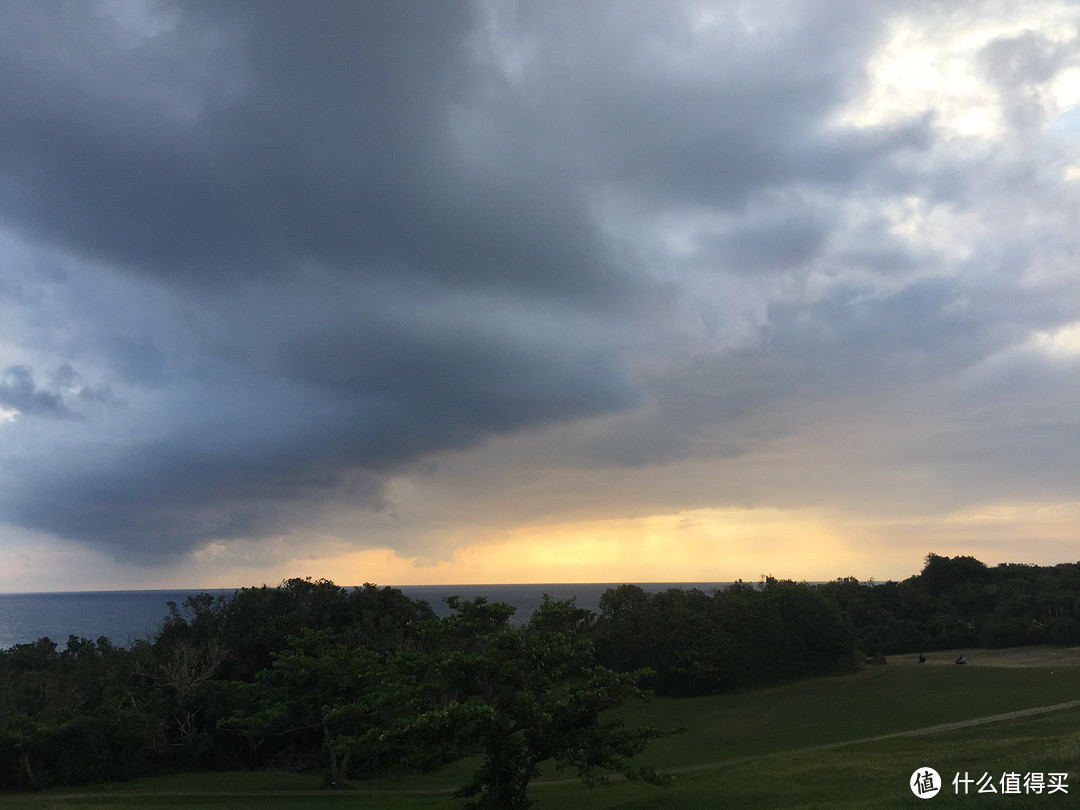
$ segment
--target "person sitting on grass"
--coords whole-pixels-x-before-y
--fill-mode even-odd
[[[955,663],[959,665],[966,664],[966,660],[965,655],[961,653],[959,657],[957,658]]]
[[[921,664],[925,663],[927,660],[926,656],[923,654],[921,652],[917,662]]]

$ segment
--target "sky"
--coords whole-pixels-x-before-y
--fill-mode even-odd
[[[899,580],[918,572],[928,552],[1046,565],[1080,560],[1080,5],[1066,0],[865,3],[860,0],[492,2],[15,0],[0,6],[0,591],[249,586],[300,576],[393,585],[540,582],[714,582],[757,578]]]

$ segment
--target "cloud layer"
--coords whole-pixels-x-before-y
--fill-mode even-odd
[[[710,481],[648,503],[651,510],[813,506],[886,516],[921,507],[942,514],[987,501],[1075,501],[1080,379],[1077,185],[1080,181],[1080,13],[1064,2],[963,9],[810,0],[793,4],[581,3],[28,3],[0,9],[0,262],[0,519],[150,565],[176,559],[214,542],[301,534],[351,509],[395,511],[391,481],[436,481],[447,459],[520,436],[527,457],[492,450],[467,478],[448,483],[460,500],[443,514],[443,537],[461,529],[461,512],[516,498],[518,478],[575,480],[577,489],[513,511],[508,521],[553,520],[588,500],[604,516],[641,514],[645,482],[707,472]],[[423,556],[426,536],[403,533],[392,545]],[[357,547],[373,542],[335,524],[334,536]],[[640,483],[621,489],[610,482],[632,472]]]

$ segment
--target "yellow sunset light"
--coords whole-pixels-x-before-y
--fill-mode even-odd
[[[860,555],[839,527],[811,511],[704,509],[632,519],[597,520],[563,524],[521,526],[478,539],[457,549],[449,560],[422,566],[415,558],[403,557],[388,549],[373,549],[305,562],[314,575],[329,576],[322,571],[334,572],[332,578],[342,583],[368,581],[400,585],[445,584],[596,582],[704,582],[755,579],[764,574],[797,579],[834,578],[836,561]]]

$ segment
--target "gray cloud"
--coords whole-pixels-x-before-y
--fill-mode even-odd
[[[930,108],[858,128],[837,123],[837,113],[874,86],[867,64],[889,36],[891,17],[865,4],[824,1],[770,5],[380,3],[15,4],[0,10],[0,246],[12,275],[0,281],[0,359],[9,368],[0,386],[0,406],[65,419],[4,422],[1,512],[10,523],[78,539],[145,563],[184,554],[209,539],[270,536],[343,504],[386,508],[388,479],[408,475],[436,454],[479,448],[492,438],[609,416],[564,458],[599,470],[747,456],[779,439],[814,432],[825,406],[888,399],[905,386],[953,393],[940,401],[942,426],[968,412],[972,369],[1002,380],[1020,372],[990,362],[1034,333],[1067,325],[1080,302],[1059,268],[1074,266],[1077,246],[1067,187],[1039,172],[1061,158],[1057,142],[1037,136],[1046,114],[1038,89],[1076,60],[1070,46],[1031,33],[997,40],[982,50],[980,68],[1004,101],[1012,138],[990,154],[960,148]],[[1016,470],[1023,436],[1073,435],[1058,417],[987,438],[954,431],[932,451],[909,436],[925,463],[968,470],[979,440],[982,469]],[[766,472],[742,488],[742,501],[769,502]],[[1056,373],[1021,355],[1044,390],[1059,390]],[[1033,456],[1060,473],[1064,460],[1050,452]],[[857,490],[857,471],[832,480]]]
[[[985,73],[997,87],[1012,124],[1022,129],[1040,125],[1045,121],[1046,113],[1037,92],[1039,86],[1056,75],[1064,66],[1077,61],[1077,42],[1055,43],[1031,31],[1015,36],[996,39],[983,48],[980,55]]]
[[[24,366],[10,366],[0,376],[0,405],[27,415],[69,419],[78,418],[76,414],[70,411],[59,394],[40,389],[34,381],[31,368]]]

